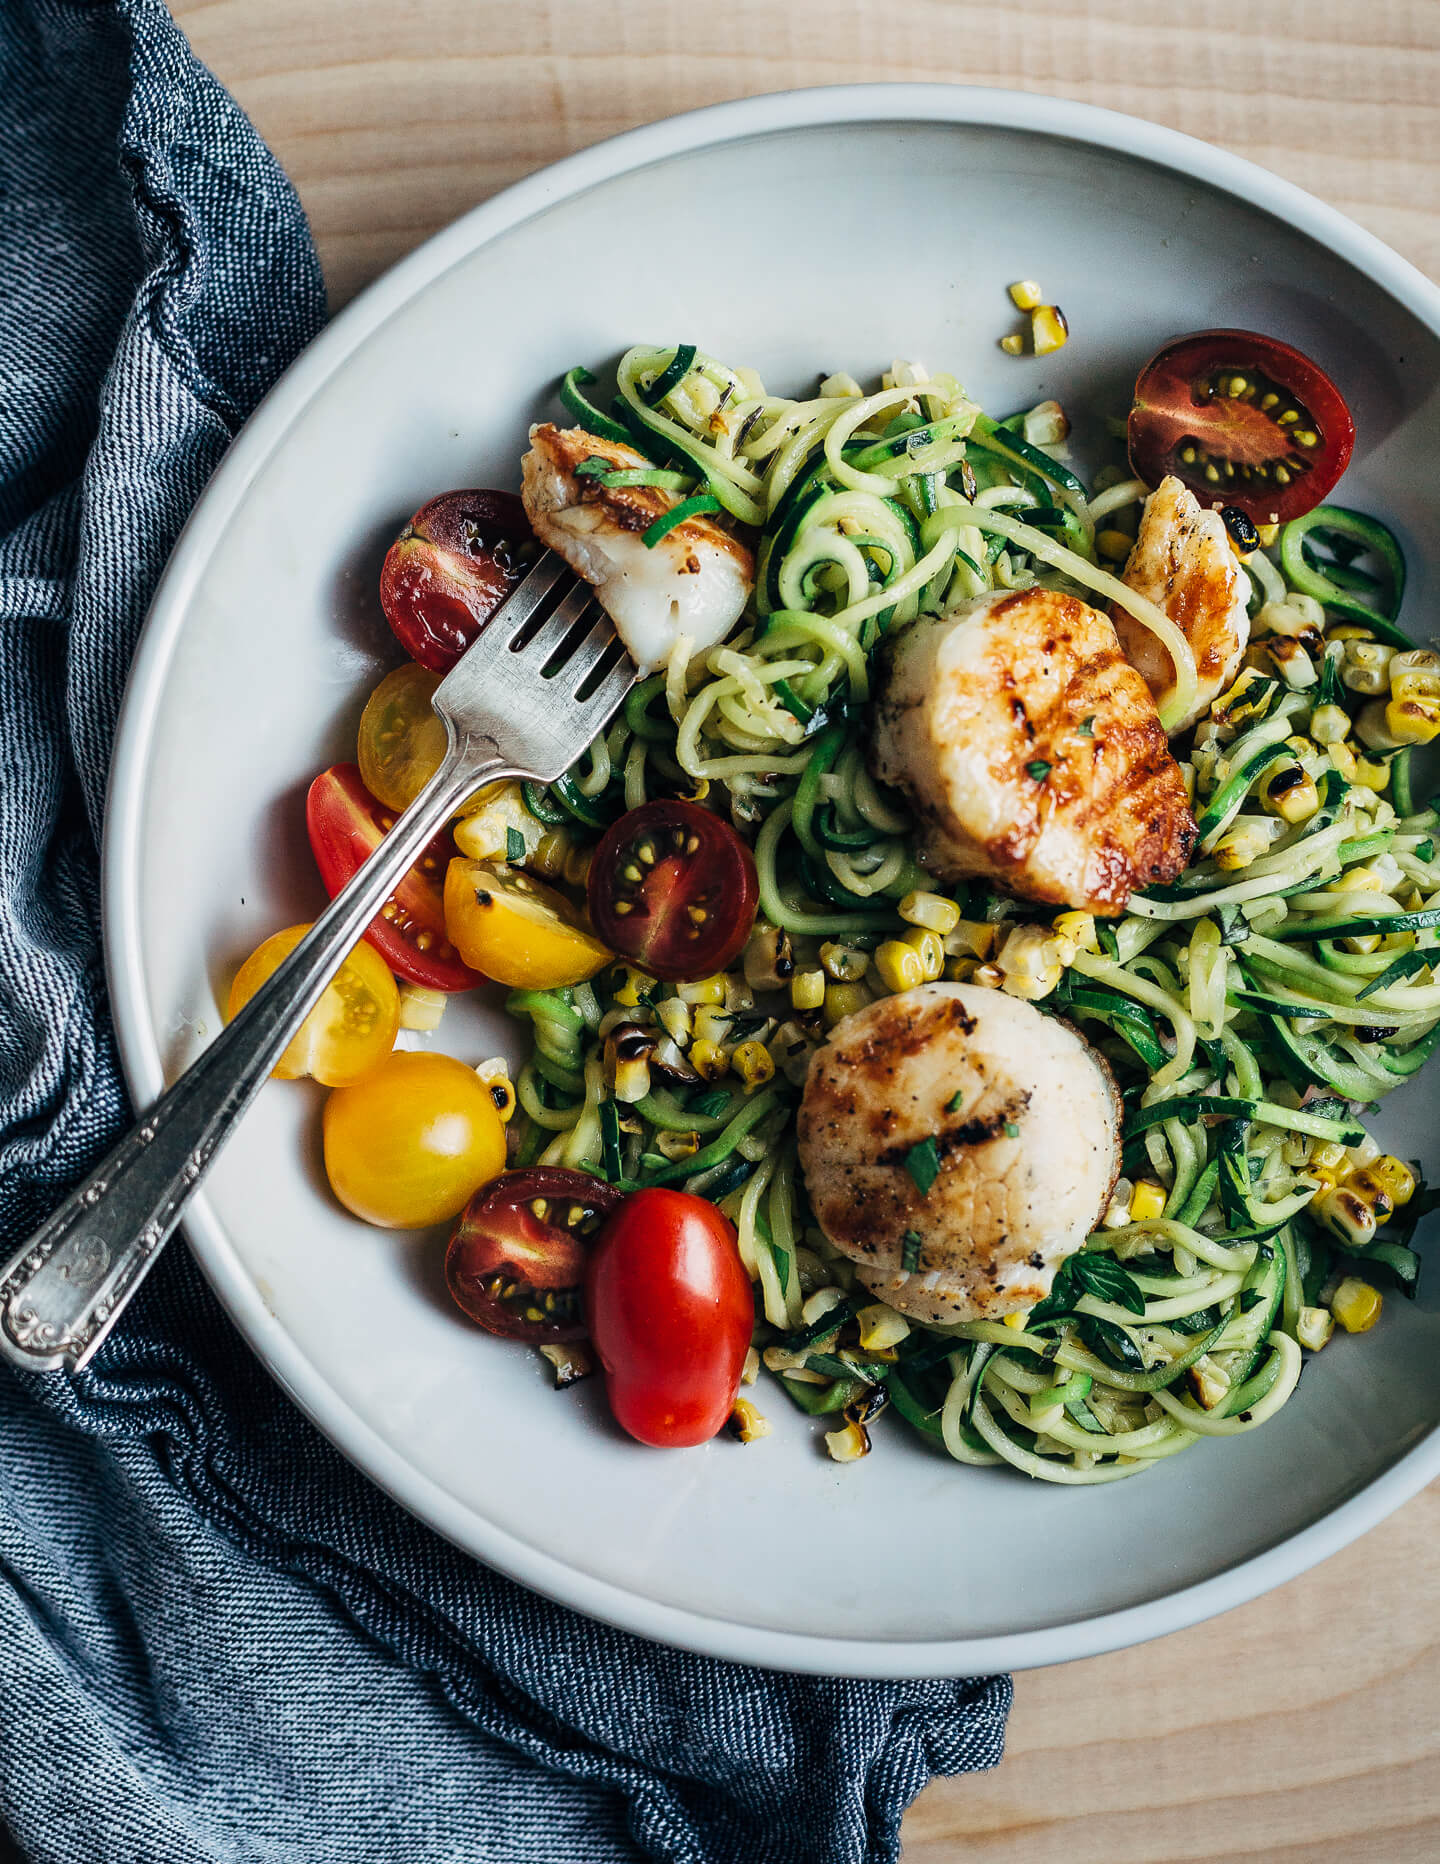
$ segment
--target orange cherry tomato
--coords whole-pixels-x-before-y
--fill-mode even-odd
[[[398,1026],[399,1000],[396,982],[381,957],[364,941],[352,951],[273,1069],[275,1078],[295,1079],[309,1076],[327,1086],[340,1086],[363,1079],[392,1050]],[[230,1022],[302,940],[311,927],[301,924],[276,933],[262,943],[240,968],[230,989],[225,1014]]]

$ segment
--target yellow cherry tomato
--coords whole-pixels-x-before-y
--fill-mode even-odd
[[[356,946],[288,1046],[272,1073],[279,1079],[312,1078],[333,1088],[358,1081],[374,1069],[393,1048],[399,1020],[399,990],[386,964],[364,941]],[[252,998],[311,928],[303,924],[278,932],[263,942],[243,964],[232,985],[226,1007],[227,1023]]]
[[[613,961],[613,953],[585,928],[576,912],[561,894],[517,869],[462,857],[451,860],[447,870],[444,901],[446,933],[465,963],[506,986],[545,989],[587,980]]]
[[[461,1062],[439,1053],[395,1051],[362,1081],[335,1090],[325,1104],[322,1141],[327,1174],[336,1196],[355,1216],[384,1228],[422,1228],[456,1217],[479,1187],[498,1175],[505,1165],[505,1133],[489,1087]]]
[[[442,676],[412,662],[388,674],[373,692],[362,714],[358,735],[357,758],[363,782],[372,795],[396,812],[407,807],[440,765],[448,743],[444,725],[432,708],[433,695]]]

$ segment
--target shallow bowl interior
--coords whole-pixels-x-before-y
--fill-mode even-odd
[[[235,964],[263,936],[320,906],[303,825],[303,790],[319,767],[350,755],[363,697],[397,655],[377,606],[376,575],[386,541],[424,497],[455,484],[513,485],[527,423],[551,411],[550,388],[570,363],[612,360],[631,341],[692,340],[792,391],[839,367],[871,378],[898,356],[954,371],[996,413],[1055,394],[1085,423],[1124,410],[1137,365],[1172,333],[1214,325],[1252,326],[1299,343],[1335,374],[1351,400],[1360,440],[1344,497],[1396,524],[1415,570],[1409,615],[1430,612],[1437,544],[1430,491],[1439,353],[1430,287],[1353,227],[1256,170],[1150,127],[1042,99],[899,87],[758,100],[636,134],[536,178],[450,229],[345,314],[276,390],[208,489],[159,596],[127,702],[107,850],[107,912],[115,1003],[130,1083],[143,1102],[206,1041]],[[381,1235],[350,1220],[327,1198],[317,1166],[318,1099],[306,1087],[270,1087],[192,1207],[190,1245],[256,1350],[334,1441],[405,1504],[476,1554],[578,1607],[662,1638],[757,1662],[871,1674],[942,1673],[1056,1660],[1173,1628],[1273,1584],[1370,1523],[1432,1473],[1440,1395],[1440,1314],[1392,1299],[1381,1332],[1329,1348],[1278,1420],[1241,1441],[1197,1448],[1130,1483],[1074,1492],[950,1464],[895,1426],[863,1465],[841,1469],[820,1454],[816,1428],[772,1393],[769,1441],[660,1455],[620,1439],[592,1386],[557,1396],[534,1358],[478,1336],[446,1302],[436,1237]],[[1066,309],[1073,338],[1056,357],[1014,361],[996,346],[1012,322],[1005,286],[1031,275]],[[451,1008],[437,1044],[470,1060],[516,1044],[490,997]],[[1434,1160],[1432,1092],[1422,1084],[1393,1101],[1382,1131]]]

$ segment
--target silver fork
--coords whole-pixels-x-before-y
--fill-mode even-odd
[[[561,775],[618,708],[638,674],[586,585],[577,581],[559,558],[546,551],[439,687],[433,703],[447,730],[448,749],[440,768],[299,945],[223,1032],[31,1238],[0,1267],[0,1354],[30,1371],[83,1366],[102,1342],[181,1218],[184,1207],[302,1022],[394,888],[462,801],[484,783],[518,775],[549,783]]]

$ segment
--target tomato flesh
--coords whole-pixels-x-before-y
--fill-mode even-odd
[[[577,1340],[586,1333],[580,1298],[587,1256],[595,1234],[623,1200],[623,1192],[590,1175],[561,1169],[540,1167],[506,1172],[479,1191],[463,1213],[447,1249],[444,1274],[452,1297],[469,1317],[491,1333],[531,1344]]]
[[[485,980],[462,961],[446,934],[443,899],[444,874],[456,851],[451,833],[444,829],[434,838],[366,932],[366,938],[397,975],[427,988],[448,992],[471,989]],[[332,898],[347,883],[392,827],[395,815],[366,790],[356,765],[335,765],[314,780],[307,795],[307,827],[312,848],[323,883]]]
[[[742,949],[752,929],[758,902],[758,880],[752,852],[731,827],[709,811],[681,800],[660,800],[626,813],[607,830],[594,854],[586,887],[591,918],[600,939],[654,976],[674,982],[700,978],[725,968]]]
[[[1134,472],[1152,487],[1173,473],[1208,507],[1237,507],[1256,524],[1285,523],[1320,504],[1343,473],[1353,450],[1355,425],[1339,388],[1314,362],[1288,344],[1247,331],[1213,330],[1176,340],[1157,353],[1140,373],[1128,422],[1129,453]]]
[[[365,1077],[393,1048],[399,1017],[399,998],[393,975],[377,952],[363,940],[345,960],[271,1072],[278,1079],[312,1078],[326,1086],[342,1086]],[[303,940],[311,926],[301,924],[273,934],[250,955],[235,977],[226,1003],[226,1022],[231,1021]]]
[[[585,1285],[585,1309],[590,1333],[604,1369],[608,1398],[617,1421],[633,1438],[656,1447],[687,1447],[710,1439],[723,1427],[732,1410],[753,1331],[754,1311],[750,1281],[740,1260],[734,1227],[714,1205],[687,1194],[653,1186],[630,1195],[606,1224],[590,1258]]]
[[[396,636],[413,659],[433,672],[449,671],[540,553],[519,498],[510,493],[479,489],[449,491],[429,501],[414,514],[386,555],[380,582],[381,605]]]
[[[563,895],[515,867],[457,856],[447,871],[444,884],[444,912],[448,934],[459,953],[493,980],[513,988],[549,989],[585,981],[612,961],[613,953],[585,928]]]

